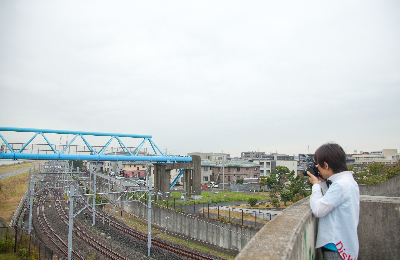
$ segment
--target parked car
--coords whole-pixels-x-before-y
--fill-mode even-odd
[[[146,181],[142,180],[138,180],[137,183],[137,184],[142,185],[146,185]]]

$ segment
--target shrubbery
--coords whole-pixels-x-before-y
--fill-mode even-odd
[[[357,183],[359,184],[372,185],[376,185],[396,176],[400,174],[400,161],[398,161],[395,167],[388,165],[377,163],[366,165],[357,166],[351,165],[348,166],[349,170],[354,172],[354,177]]]
[[[250,206],[253,207],[257,204],[258,200],[255,198],[249,198],[248,201],[247,201]]]

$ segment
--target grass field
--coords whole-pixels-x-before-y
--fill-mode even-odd
[[[29,171],[24,172],[19,174],[11,177],[0,180],[0,215],[9,225],[13,215],[19,204],[22,197],[26,191],[28,187]],[[0,174],[2,174],[21,169],[26,168],[39,164],[39,161],[35,162],[23,162],[19,164],[5,165],[0,166]]]
[[[270,199],[269,193],[265,192],[258,192],[249,194],[241,192],[223,191],[214,191],[214,193],[208,192],[201,192],[202,198],[195,201],[196,204],[205,203],[236,202],[234,201],[246,201],[250,198],[255,198],[261,200]],[[193,200],[187,200],[186,204],[184,201],[180,199],[181,193],[175,192],[171,192],[169,200],[169,205],[173,205],[175,197],[175,204],[178,205],[193,204]],[[157,201],[157,203],[162,205],[166,205],[166,201]]]
[[[13,164],[0,165],[0,174],[8,173],[9,172],[18,170],[31,167],[40,163],[42,162],[38,161],[33,161],[35,162],[27,161],[23,161],[25,162],[21,162]]]

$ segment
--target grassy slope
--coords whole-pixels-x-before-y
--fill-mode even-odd
[[[0,180],[0,216],[9,224],[11,221],[13,215],[19,204],[22,197],[26,191],[28,187],[29,170],[19,174],[11,177]],[[21,169],[28,168],[41,162],[37,161],[35,162],[23,162],[19,164],[5,165],[0,166],[0,174],[2,174]]]

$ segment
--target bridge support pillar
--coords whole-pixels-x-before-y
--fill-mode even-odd
[[[182,163],[155,163],[154,165],[155,189],[164,192],[169,192],[170,190],[171,175],[170,172],[173,169],[187,169],[183,174],[183,179],[184,189],[188,196],[195,198],[201,197],[201,160],[200,156],[192,156],[192,162]]]
[[[170,188],[170,175],[171,169],[167,169],[166,164],[155,164],[154,176],[155,180],[155,189],[162,192],[169,192]]]

